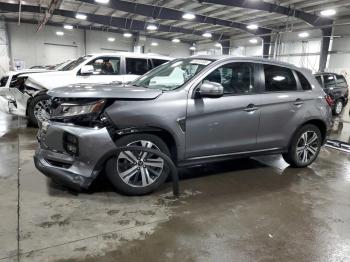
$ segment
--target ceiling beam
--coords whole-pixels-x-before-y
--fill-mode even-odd
[[[291,6],[287,7],[268,2],[262,1],[257,1],[237,0],[231,1],[233,0],[198,0],[201,2],[220,5],[235,7],[264,11],[272,13],[276,13],[284,15],[298,18],[304,21],[313,26],[324,26],[333,24],[333,20],[302,11],[302,10],[292,8]]]
[[[256,35],[270,34],[271,30],[267,28],[260,27],[256,30],[252,31],[247,28],[247,24],[207,16],[196,14],[196,18],[190,21],[185,20],[181,17],[187,12],[180,11],[175,9],[159,6],[147,4],[136,3],[127,1],[117,0],[113,0],[108,3],[103,5],[104,6],[111,8],[115,10],[131,13],[155,19],[173,20],[207,24],[218,25],[238,29],[251,34]],[[95,5],[97,3],[93,0],[81,0],[82,2]]]
[[[41,30],[50,19],[51,18],[53,14],[55,9],[59,8],[62,2],[62,0],[51,0],[48,7],[45,12],[45,14],[43,18],[40,22],[37,29],[37,32]]]
[[[140,20],[133,20],[119,17],[99,15],[88,13],[78,12],[87,16],[87,19],[85,21],[102,25],[109,27],[114,27],[126,30],[145,31],[148,23]],[[198,30],[186,29],[182,27],[175,27],[168,25],[163,25],[159,24],[157,31],[160,32],[172,32],[185,34],[192,35],[202,36],[204,32]],[[77,12],[73,11],[60,9],[55,9],[53,15],[76,19],[75,16]],[[13,12],[17,12],[18,4],[4,3],[0,2],[0,10],[5,11]],[[39,6],[27,5],[22,5],[22,12],[39,13],[42,11]],[[222,41],[229,38],[229,36],[224,34],[212,34],[211,40],[216,41]]]

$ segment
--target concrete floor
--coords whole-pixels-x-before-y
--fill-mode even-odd
[[[102,178],[95,184],[90,192],[76,195],[53,183],[34,168],[32,158],[36,143],[35,137],[36,129],[26,127],[25,120],[0,113],[0,261],[189,261],[350,261],[350,155],[324,147],[318,159],[310,168],[298,169],[289,168],[279,156],[273,156],[231,161],[218,164],[181,170],[181,198],[173,199],[171,191],[171,184],[167,183],[156,193],[143,197],[125,197],[114,192],[109,183]],[[350,129],[345,121],[342,131],[335,131],[334,137],[346,137]]]

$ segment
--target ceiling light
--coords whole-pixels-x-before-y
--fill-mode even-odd
[[[96,3],[105,4],[109,3],[109,0],[95,0]]]
[[[336,13],[337,12],[333,9],[327,9],[322,11],[319,13],[323,16],[327,16],[326,17],[335,15]]]
[[[253,44],[257,44],[258,42],[259,41],[255,38],[253,38],[248,41]]]
[[[212,36],[213,35],[209,32],[206,32],[201,35],[206,38],[211,38]]]
[[[171,42],[176,43],[180,43],[180,39],[175,38],[171,40],[173,41]]]
[[[221,48],[223,46],[219,43],[215,43],[215,45],[214,46],[218,48]]]
[[[71,30],[73,29],[73,26],[71,25],[66,24],[65,26],[64,24],[64,29]]]
[[[113,37],[109,37],[106,39],[110,42],[114,42],[115,40],[115,38]]]
[[[78,19],[85,20],[87,19],[87,16],[85,14],[81,14],[77,13],[75,17]]]
[[[56,34],[56,35],[61,36],[65,35],[63,34],[65,33],[61,31],[57,31]]]
[[[132,37],[132,34],[128,32],[126,32],[122,35],[126,38],[128,38]]]
[[[196,16],[194,14],[190,13],[186,13],[184,14],[183,14],[182,18],[187,20],[191,20],[195,19]]]
[[[250,24],[246,26],[248,27],[247,28],[250,30],[254,30],[258,29],[258,25],[254,24]]]
[[[189,49],[193,51],[197,49],[196,48],[195,46],[191,46]]]
[[[147,30],[153,31],[157,30],[157,26],[153,24],[149,24],[147,27]]]
[[[309,36],[309,33],[307,32],[302,32],[297,35],[301,38],[305,38]]]
[[[158,43],[157,42],[153,42],[152,41],[151,46],[158,46]]]

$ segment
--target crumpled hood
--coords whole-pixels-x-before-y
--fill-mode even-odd
[[[123,86],[125,85],[106,84],[102,85],[83,84],[76,84],[50,90],[47,94],[53,97],[64,98],[109,98],[132,99],[153,99],[157,97],[162,94],[162,91],[154,89],[145,88],[129,85]]]

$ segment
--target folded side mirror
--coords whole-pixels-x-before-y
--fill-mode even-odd
[[[204,81],[201,85],[198,90],[198,94],[200,97],[217,98],[221,97],[224,93],[224,89],[222,85],[218,83],[214,82]]]
[[[91,65],[86,65],[82,66],[82,67],[80,71],[82,75],[88,75],[93,74],[94,70],[94,67]]]

